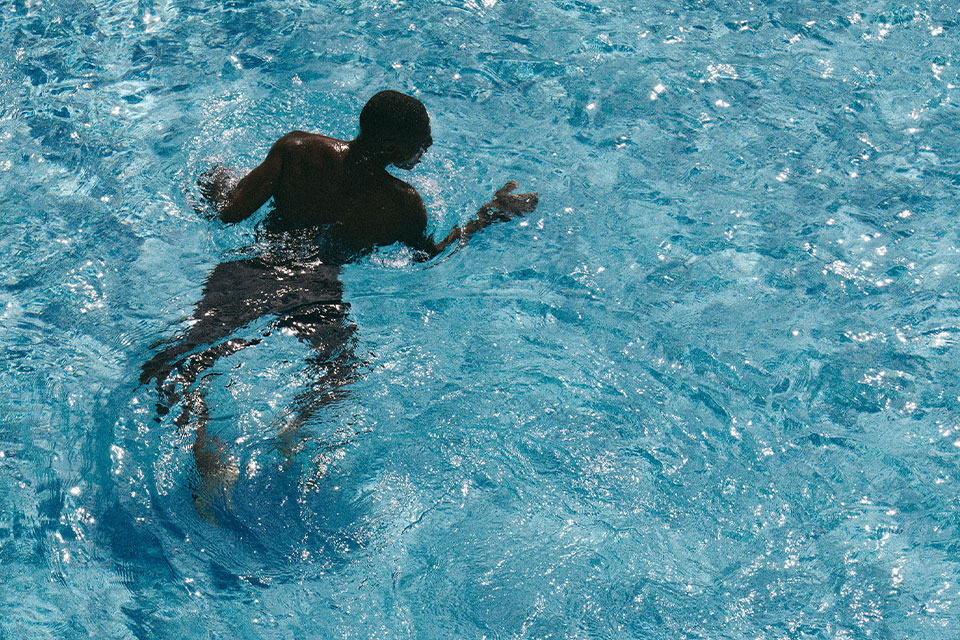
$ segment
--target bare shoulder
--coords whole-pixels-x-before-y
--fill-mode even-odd
[[[401,180],[394,178],[392,182],[392,186],[400,209],[404,217],[411,222],[425,227],[427,220],[427,213],[421,197],[417,190],[409,184]]]
[[[276,150],[282,153],[305,153],[313,155],[340,154],[346,151],[348,142],[322,135],[299,130],[295,130],[286,134],[277,140],[271,151]]]

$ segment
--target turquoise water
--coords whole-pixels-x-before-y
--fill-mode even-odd
[[[960,255],[956,230],[960,177],[958,40],[960,16],[954,3],[651,2],[513,1],[411,2],[5,0],[0,15],[0,638],[657,638],[752,639],[955,638],[960,636],[960,374]],[[138,383],[140,367],[186,326],[214,266],[258,251],[257,218],[231,228],[202,218],[192,207],[196,176],[218,161],[241,171],[256,165],[276,138],[297,127],[349,138],[364,100],[385,87],[416,94],[432,114],[435,145],[408,178],[422,193],[438,237],[469,217],[508,178],[540,192],[540,208],[525,220],[487,228],[462,250],[423,266],[395,246],[343,268],[359,378],[310,417],[292,454],[278,435],[314,376],[308,347],[262,320],[236,332],[262,342],[218,362],[204,380],[213,431],[228,443],[242,470],[231,503],[216,506],[216,527],[199,516],[191,496],[197,480],[189,433],[155,412],[156,390]]]

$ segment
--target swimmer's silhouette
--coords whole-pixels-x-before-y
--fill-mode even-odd
[[[393,91],[382,91],[371,98],[360,113],[358,137],[350,142],[295,130],[274,143],[264,162],[231,188],[231,179],[224,167],[216,166],[198,180],[203,194],[224,222],[236,223],[250,216],[272,197],[275,207],[265,222],[265,236],[279,251],[253,258],[221,263],[209,275],[188,331],[142,366],[141,384],[156,379],[161,398],[158,411],[162,414],[183,397],[183,408],[175,424],[195,427],[193,453],[202,484],[194,495],[199,513],[211,520],[207,506],[218,488],[229,491],[239,472],[223,441],[207,434],[208,412],[202,391],[202,373],[217,361],[261,340],[233,337],[237,330],[261,318],[271,318],[270,328],[288,330],[312,348],[311,362],[317,373],[309,388],[294,401],[295,419],[281,429],[281,440],[295,448],[297,426],[357,376],[358,361],[352,349],[355,326],[348,320],[348,305],[342,301],[341,266],[379,247],[401,242],[412,248],[418,260],[428,260],[455,243],[462,245],[475,232],[495,222],[505,221],[536,208],[537,193],[513,194],[518,185],[511,180],[462,227],[455,227],[440,243],[426,235],[427,213],[416,189],[386,172],[387,164],[411,170],[432,142],[428,113],[418,99]],[[312,237],[315,246],[307,258],[283,245],[295,244]]]

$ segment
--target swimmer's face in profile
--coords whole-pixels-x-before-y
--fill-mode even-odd
[[[411,170],[418,164],[419,164],[425,152],[433,143],[432,136],[428,133],[426,138],[418,143],[417,149],[410,157],[403,161],[394,163],[394,166],[406,170]]]

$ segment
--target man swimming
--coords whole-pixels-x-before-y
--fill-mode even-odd
[[[536,209],[537,193],[517,195],[510,193],[519,185],[511,180],[478,212],[477,217],[461,227],[455,227],[439,244],[426,236],[427,214],[421,198],[413,187],[389,174],[384,167],[390,165],[409,170],[419,163],[423,153],[433,144],[427,111],[419,100],[395,91],[382,91],[371,98],[362,109],[359,120],[359,135],[350,142],[296,130],[282,137],[273,146],[264,161],[223,196],[225,182],[223,173],[214,173],[206,183],[208,196],[217,201],[220,218],[229,223],[243,221],[272,197],[277,208],[269,225],[292,227],[331,225],[339,243],[361,255],[378,246],[404,243],[428,258],[436,255],[455,242],[463,243],[480,228]]]
[[[194,496],[200,514],[212,520],[207,509],[213,490],[231,487],[239,471],[221,439],[208,435],[209,411],[203,398],[201,375],[218,360],[262,340],[232,337],[237,330],[267,316],[273,318],[269,329],[287,329],[313,348],[314,383],[294,401],[296,414],[293,425],[285,425],[279,434],[293,446],[296,425],[335,396],[341,387],[357,376],[352,341],[356,327],[346,318],[349,305],[342,303],[341,265],[380,247],[402,242],[412,248],[418,261],[433,258],[455,243],[458,247],[480,229],[534,210],[538,204],[537,193],[513,194],[518,183],[510,181],[464,225],[455,227],[440,243],[426,234],[427,214],[417,190],[386,172],[387,165],[412,170],[432,143],[428,112],[419,100],[393,90],[375,94],[361,110],[358,136],[350,142],[296,130],[278,139],[264,161],[233,186],[225,168],[216,167],[199,178],[200,190],[223,222],[236,223],[248,218],[272,197],[275,206],[264,222],[265,233],[275,239],[298,238],[297,232],[316,232],[322,249],[307,260],[282,253],[220,263],[208,277],[190,327],[183,335],[142,366],[141,384],[155,378],[162,399],[157,411],[163,416],[182,396],[183,410],[175,422],[180,427],[195,422],[193,453],[202,484]]]

